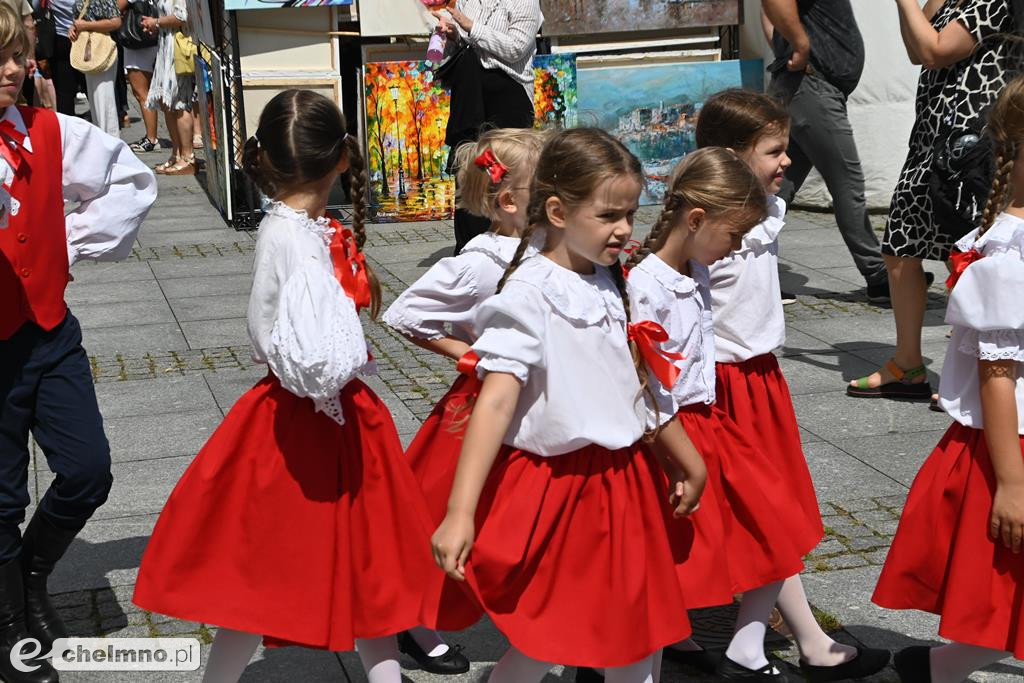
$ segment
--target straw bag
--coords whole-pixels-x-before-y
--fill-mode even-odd
[[[73,68],[85,74],[100,73],[108,70],[113,66],[117,58],[116,44],[111,36],[107,34],[93,31],[82,31],[72,44],[70,54],[70,61]],[[81,11],[78,16],[78,20],[82,20],[89,8],[90,0],[85,0]]]

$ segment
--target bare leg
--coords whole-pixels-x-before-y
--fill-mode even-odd
[[[176,111],[164,108],[165,121],[171,140],[171,156],[167,163],[167,166],[172,166],[178,161],[179,157],[178,155],[181,147],[179,138]]]
[[[1009,656],[1011,653],[954,642],[930,650],[931,676],[932,683],[960,683],[974,672],[986,666]]]
[[[237,683],[260,643],[262,638],[259,634],[253,634],[219,627],[214,639],[202,679],[203,683]]]
[[[792,632],[804,661],[815,666],[834,666],[854,658],[857,654],[856,648],[837,643],[823,631],[814,616],[807,601],[799,574],[784,581],[778,599],[777,605]]]
[[[748,669],[761,669],[769,664],[764,652],[764,642],[767,630],[767,622],[784,583],[780,581],[747,592],[743,596],[736,622],[734,636],[726,652],[728,659]]]
[[[514,647],[510,648],[494,667],[488,679],[488,683],[539,683],[551,668],[552,664],[533,659],[525,655]]]
[[[193,154],[192,138],[193,128],[193,120],[190,110],[176,110],[176,119],[178,130],[178,150],[179,160],[188,159],[192,158]]]
[[[370,639],[356,639],[356,648],[362,664],[367,675],[368,683],[401,683],[401,670],[398,662],[399,652],[396,637],[392,636]]]
[[[152,73],[132,69],[127,71],[128,81],[134,96],[139,103],[145,127],[147,139],[157,142],[158,128],[157,111],[146,108],[145,104],[148,97]]]

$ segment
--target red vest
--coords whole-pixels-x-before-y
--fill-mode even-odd
[[[45,330],[51,330],[63,320],[67,311],[64,295],[69,276],[62,184],[62,137],[56,113],[43,109],[19,107],[27,129],[33,152],[24,152],[22,164],[9,189],[11,195],[21,203],[18,214],[9,216],[7,229],[0,229],[0,340],[8,339],[27,322],[33,322]]]

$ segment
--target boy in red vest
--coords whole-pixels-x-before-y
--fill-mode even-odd
[[[5,3],[0,3],[0,678],[9,683],[46,683],[57,680],[56,672],[44,660],[32,660],[40,667],[27,673],[13,667],[10,652],[20,639],[30,636],[41,642],[43,654],[50,652],[54,639],[68,636],[47,593],[47,578],[80,529],[107,497],[112,482],[109,447],[104,432],[78,321],[68,310],[63,297],[73,263],[80,258],[115,260],[129,255],[137,232],[156,196],[155,176],[122,143],[84,120],[34,108],[14,106],[25,76],[25,63],[32,44],[20,17]],[[27,485],[30,431],[56,476],[23,534],[18,531],[30,500]],[[76,202],[77,208],[65,216],[64,201]]]

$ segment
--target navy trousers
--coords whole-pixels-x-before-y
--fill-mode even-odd
[[[106,500],[112,484],[110,452],[97,402],[88,359],[82,344],[81,328],[76,318],[69,312],[66,318],[48,333],[33,323],[26,323],[9,340],[0,340],[0,564],[19,556],[21,545],[19,526],[24,520],[26,507],[29,503],[28,472],[30,463],[29,436],[31,432],[46,458],[48,467],[56,477],[38,505],[37,514],[42,514],[57,528],[78,530]]]

